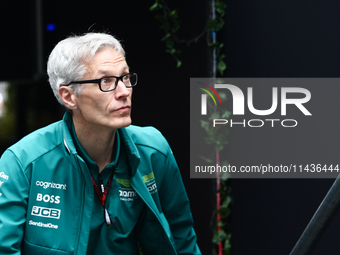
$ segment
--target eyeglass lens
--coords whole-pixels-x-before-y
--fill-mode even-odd
[[[115,88],[119,81],[120,80],[124,83],[126,87],[131,87],[137,84],[137,74],[133,73],[132,74],[128,74],[117,78],[115,77],[106,77],[101,79],[101,84],[100,82],[101,88],[101,89],[105,91],[107,90],[111,90]]]

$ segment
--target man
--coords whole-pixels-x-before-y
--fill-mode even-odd
[[[118,41],[110,35],[99,33],[90,33],[85,35],[68,38],[58,43],[50,55],[48,63],[48,74],[51,87],[59,102],[68,108],[63,120],[32,133],[8,149],[0,159],[0,254],[53,254],[57,255],[86,254],[163,254],[201,254],[197,244],[188,200],[177,165],[170,148],[165,139],[156,129],[150,127],[144,128],[130,126],[132,87],[137,84],[137,74],[130,71],[124,56],[124,50]]]

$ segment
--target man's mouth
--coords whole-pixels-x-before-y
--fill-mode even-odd
[[[122,112],[129,111],[131,107],[128,105],[124,106],[121,107],[116,109],[115,112]]]

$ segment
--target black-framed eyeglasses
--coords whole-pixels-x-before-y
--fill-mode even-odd
[[[65,86],[68,86],[72,84],[81,84],[92,83],[96,83],[100,86],[99,87],[102,92],[108,92],[114,90],[117,86],[119,81],[121,80],[125,85],[128,88],[134,87],[137,83],[138,77],[136,73],[128,73],[119,77],[113,76],[104,77],[99,79],[88,80],[76,81],[71,82]]]

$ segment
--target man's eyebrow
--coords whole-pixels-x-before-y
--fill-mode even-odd
[[[98,70],[98,71],[97,73],[101,75],[113,76],[112,73],[112,71],[110,70]],[[128,72],[129,71],[129,67],[127,66],[121,69],[121,74],[124,74],[124,72]]]
[[[112,74],[112,72],[107,70],[98,70],[98,72],[97,73],[101,75],[107,75],[108,76]]]

